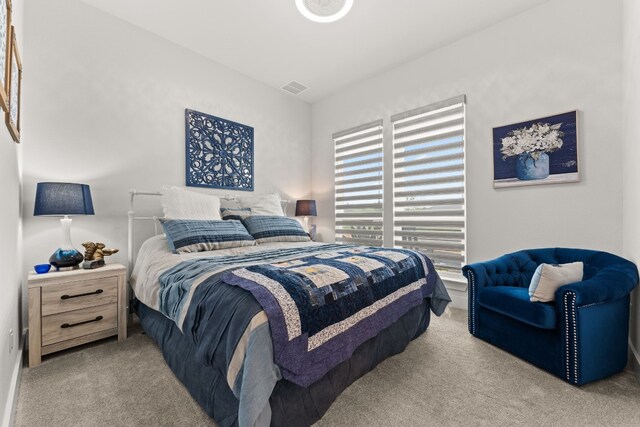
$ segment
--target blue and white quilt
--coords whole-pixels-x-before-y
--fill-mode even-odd
[[[429,258],[417,251],[332,244],[282,245],[265,249],[255,247],[247,252],[222,256],[202,256],[184,260],[167,268],[158,277],[159,285],[150,291],[140,287],[135,292],[141,301],[164,314],[198,345],[199,361],[204,364],[220,365],[232,390],[240,400],[239,425],[252,425],[261,414],[275,383],[281,377],[303,387],[313,384],[335,366],[349,358],[357,347],[396,321],[410,310],[429,298],[431,310],[438,316],[443,312],[450,299]],[[223,363],[213,358],[214,354],[226,354]]]
[[[424,298],[432,296],[439,279],[429,259],[416,251],[333,245],[319,250],[303,251],[293,259],[239,268],[224,274],[221,279],[226,283],[241,287],[249,291],[265,310],[271,329],[275,361],[280,368],[284,378],[304,387],[318,380],[332,368],[350,357],[358,346],[397,320],[410,309],[421,304]]]
[[[429,259],[419,252],[403,249],[388,249],[339,245],[324,245],[302,248],[273,250],[222,259],[204,258],[182,262],[161,275],[160,306],[162,313],[174,320],[181,328],[190,315],[195,316],[198,312],[189,310],[194,284],[204,275],[230,285],[238,286],[250,292],[266,312],[271,330],[275,363],[280,367],[283,377],[301,386],[307,386],[322,377],[327,371],[348,358],[359,345],[393,323],[410,309],[422,303],[423,298],[433,296],[437,284],[442,285]],[[432,309],[439,315],[446,304],[446,298],[433,302]],[[240,263],[245,266],[235,268]]]

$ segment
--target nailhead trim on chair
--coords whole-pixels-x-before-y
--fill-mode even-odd
[[[469,297],[469,317],[468,321],[469,325],[469,329],[472,334],[475,335],[476,327],[476,318],[475,314],[476,310],[475,303],[476,298],[475,297],[475,280],[473,272],[469,270],[470,289],[468,299]]]
[[[578,384],[578,356],[577,337],[577,333],[576,308],[575,304],[576,294],[574,293],[570,293],[572,297],[571,298],[572,319],[573,333],[574,355],[574,383]]]
[[[565,294],[563,298],[565,318],[565,366],[566,378],[569,382],[570,378],[570,370],[569,365],[570,361],[569,354],[569,325],[568,321],[567,298],[567,294]]]
[[[564,294],[563,299],[565,318],[565,345],[566,367],[566,380],[578,384],[578,354],[577,337],[576,314],[576,309],[575,304],[576,294],[573,292],[568,292]],[[573,354],[573,382],[571,379],[571,357]],[[573,332],[573,340],[571,340],[570,332]],[[569,308],[571,309],[571,313],[569,313]],[[573,348],[571,348],[571,344],[573,344]]]

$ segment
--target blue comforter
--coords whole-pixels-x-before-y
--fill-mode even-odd
[[[200,258],[182,262],[161,275],[159,293],[160,311],[175,322],[185,336],[195,344],[195,359],[201,364],[214,367],[224,374],[231,389],[239,400],[238,419],[240,426],[265,425],[270,418],[269,398],[276,382],[283,377],[294,383],[304,387],[319,379],[335,366],[349,358],[358,346],[390,325],[426,298],[431,298],[431,310],[439,316],[450,300],[430,260],[419,252],[401,249],[388,249],[335,245],[322,245],[292,249],[274,249],[241,256]]]

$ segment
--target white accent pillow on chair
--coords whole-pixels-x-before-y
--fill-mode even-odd
[[[172,186],[163,186],[161,201],[165,218],[170,219],[211,220],[221,220],[220,209],[220,199],[216,196],[190,191],[182,187]]]
[[[575,262],[564,264],[541,264],[535,271],[529,287],[530,302],[548,302],[555,301],[555,293],[559,287],[569,284],[582,281],[583,277],[583,262]]]

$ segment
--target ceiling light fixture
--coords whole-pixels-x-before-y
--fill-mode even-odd
[[[295,0],[296,6],[302,15],[315,22],[325,23],[337,21],[345,16],[349,12],[353,5],[353,0]]]

